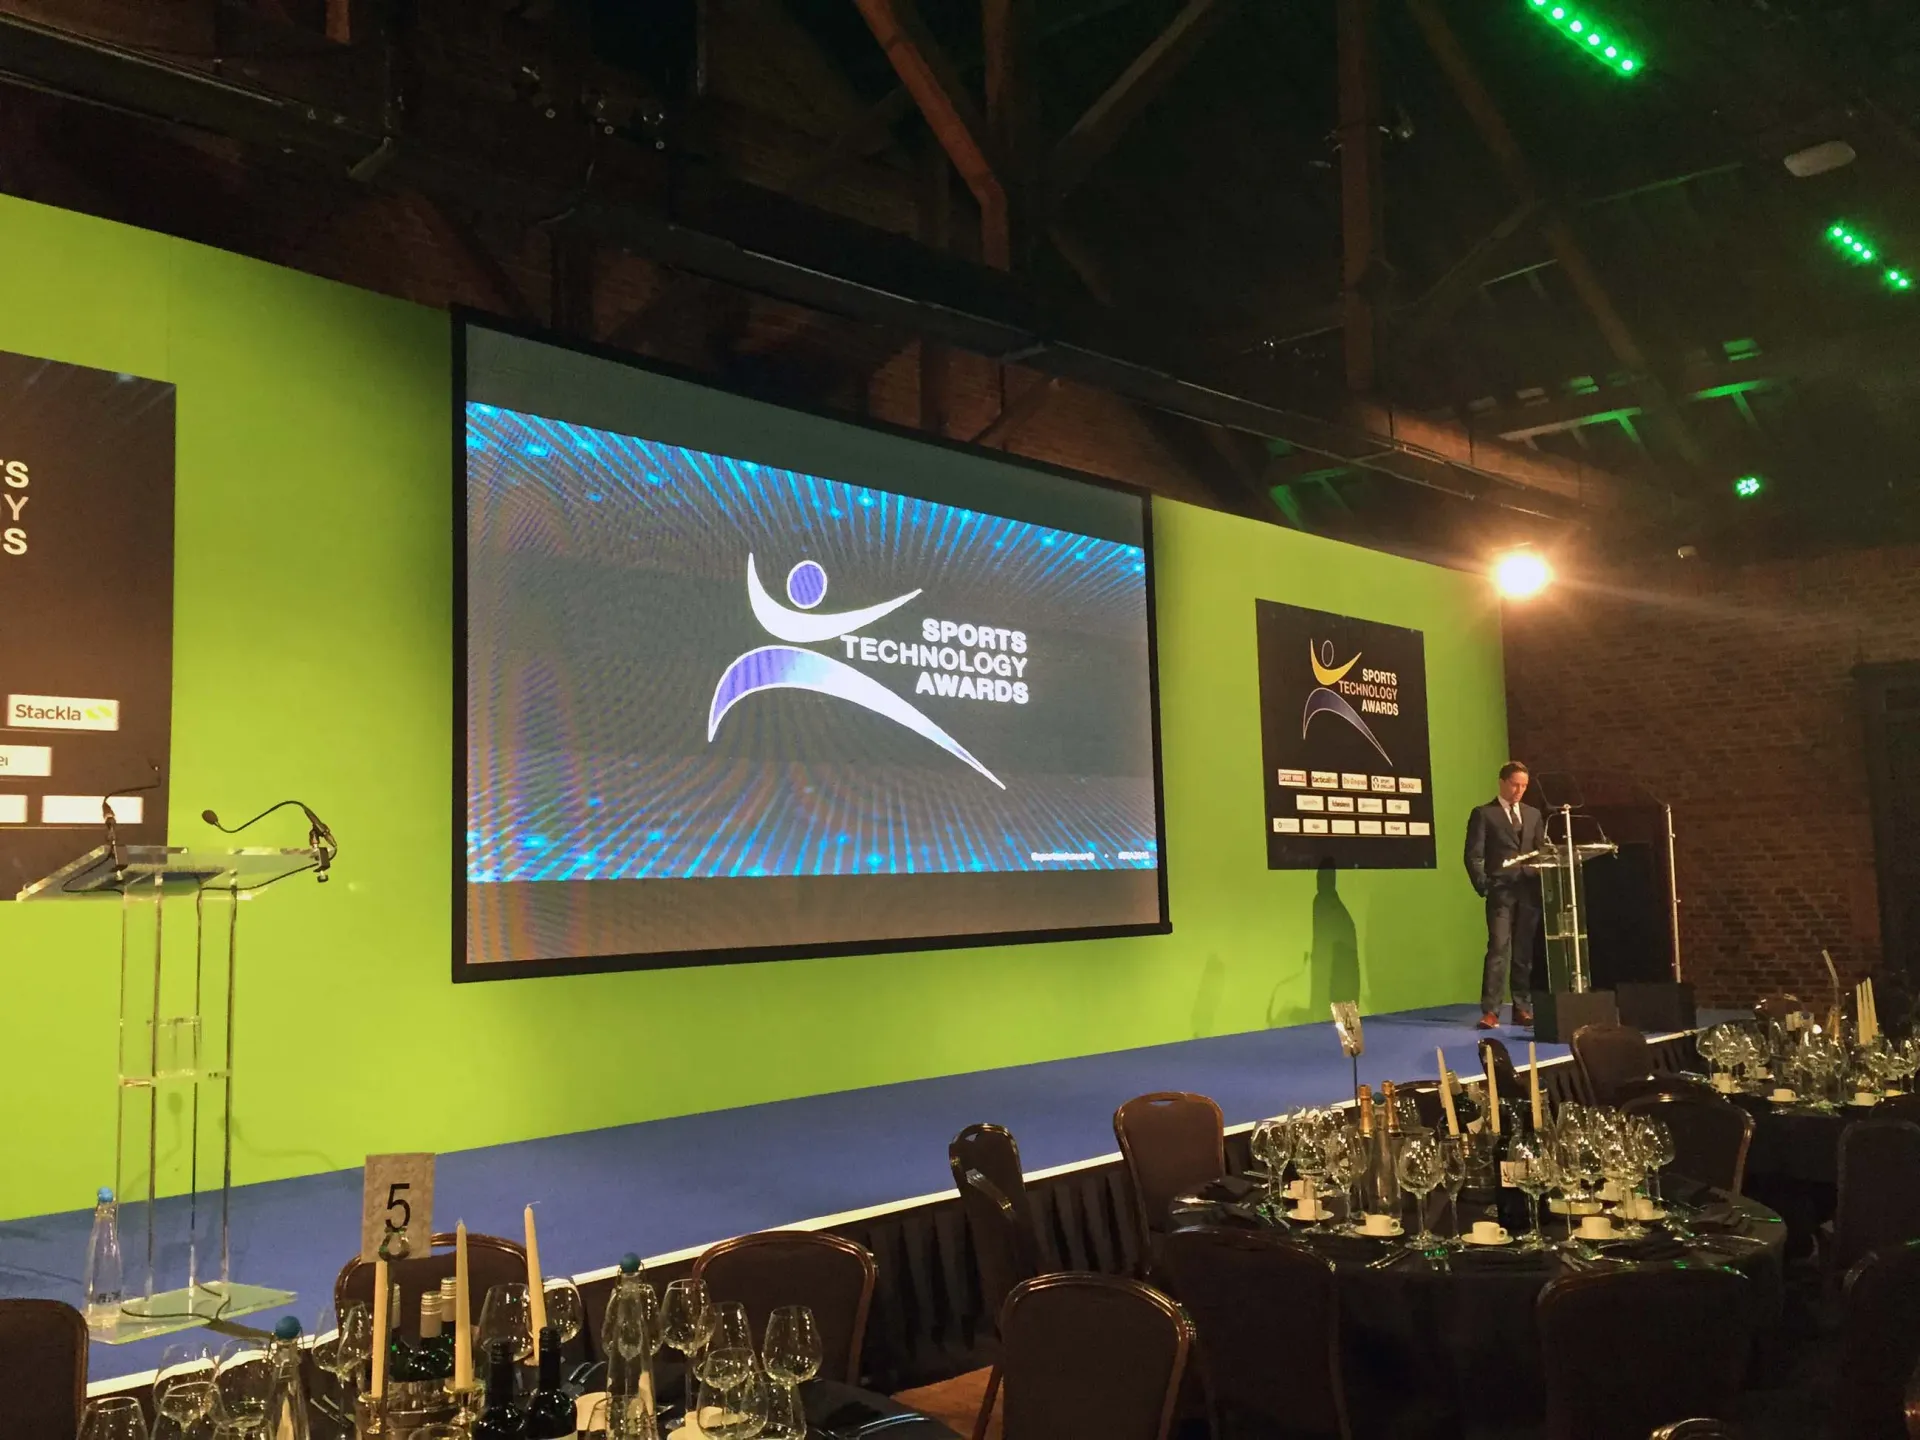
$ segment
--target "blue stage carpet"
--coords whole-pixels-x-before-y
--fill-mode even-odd
[[[992,1120],[1014,1130],[1030,1172],[1113,1152],[1112,1110],[1132,1095],[1159,1090],[1200,1091],[1220,1102],[1229,1125],[1351,1097],[1351,1071],[1329,1024],[1319,1023],[851,1091],[440,1155],[436,1173],[435,1224],[519,1237],[523,1205],[538,1205],[542,1259],[549,1274],[575,1274],[612,1265],[625,1250],[655,1256],[746,1232],[947,1190],[951,1183],[945,1152],[948,1139],[967,1123]],[[292,1311],[310,1329],[341,1264],[357,1250],[361,1172],[357,1169],[242,1187],[233,1192],[233,1277],[298,1292]],[[1360,1078],[1371,1083],[1432,1077],[1436,1045],[1456,1071],[1476,1071],[1475,1006],[1457,1006],[1368,1017]],[[0,1296],[49,1296],[77,1304],[91,1211],[76,1211],[0,1224]],[[95,1381],[153,1368],[167,1340],[91,1349]],[[1524,1065],[1525,1032],[1502,1032]],[[278,1312],[262,1312],[241,1322],[269,1328]],[[1542,1060],[1567,1053],[1562,1046],[1541,1046]]]

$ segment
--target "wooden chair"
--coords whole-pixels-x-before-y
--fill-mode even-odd
[[[1736,1195],[1742,1191],[1747,1156],[1754,1127],[1752,1114],[1722,1097],[1710,1093],[1684,1092],[1643,1094],[1626,1099],[1619,1108],[1627,1114],[1645,1114],[1666,1124],[1675,1141],[1675,1159],[1668,1168],[1674,1174]]]
[[[72,1440],[78,1431],[86,1396],[89,1337],[84,1315],[73,1307],[60,1301],[41,1299],[0,1299],[0,1432],[10,1440]]]
[[[1840,1335],[1836,1348],[1836,1379],[1829,1400],[1837,1433],[1854,1440],[1903,1440],[1907,1424],[1909,1383],[1920,1364],[1920,1242],[1868,1253],[1848,1271],[1842,1286]]]
[[[1642,1031],[1622,1024],[1590,1024],[1579,1028],[1573,1036],[1571,1047],[1590,1102],[1601,1105],[1617,1105],[1623,1087],[1631,1083],[1651,1080],[1654,1075],[1653,1059]]]
[[[1152,1269],[1173,1200],[1225,1177],[1226,1165],[1223,1115],[1217,1103],[1208,1097],[1184,1092],[1155,1092],[1126,1101],[1114,1114],[1113,1127],[1132,1185],[1138,1211],[1143,1265]]]
[[[983,1440],[996,1397],[1003,1390],[1002,1433],[1006,1440],[1067,1440],[1067,1436],[1103,1440],[1167,1440],[1194,1332],[1183,1311],[1163,1294],[1135,1280],[1096,1274],[1061,1273],[1039,1276],[1014,1288],[1001,1315],[1002,1355],[994,1367],[972,1440]]]
[[[441,1232],[431,1236],[432,1254],[389,1261],[390,1281],[401,1289],[400,1313],[392,1318],[395,1333],[418,1339],[419,1302],[422,1295],[439,1289],[441,1282],[455,1274],[455,1232]],[[524,1246],[503,1237],[469,1232],[468,1237],[469,1301],[472,1312],[467,1323],[477,1323],[488,1289],[497,1284],[527,1281],[527,1261]],[[345,1264],[337,1275],[334,1291],[335,1314],[342,1314],[353,1304],[372,1307],[375,1265],[356,1256]]]
[[[1314,1436],[1348,1440],[1351,1434],[1341,1373],[1338,1293],[1331,1263],[1274,1231],[1202,1226],[1173,1232],[1164,1241],[1165,1260],[1195,1327],[1197,1349],[1215,1435],[1237,1434],[1236,1421],[1279,1428],[1293,1440]]]
[[[1536,1306],[1547,1392],[1547,1434],[1551,1440],[1643,1440],[1655,1427],[1686,1417],[1725,1418],[1738,1394],[1751,1346],[1754,1313],[1747,1278],[1731,1270],[1668,1268],[1586,1273],[1564,1276],[1546,1285]]]
[[[822,1376],[858,1386],[861,1356],[878,1272],[872,1254],[854,1241],[824,1231],[759,1231],[715,1244],[702,1254],[693,1267],[692,1278],[705,1280],[713,1300],[743,1303],[756,1336],[763,1335],[771,1312],[781,1305],[798,1304],[812,1308],[820,1334],[823,1354]]]
[[[1829,1260],[1830,1272],[1845,1272],[1872,1251],[1920,1239],[1920,1126],[1908,1121],[1876,1119],[1859,1121],[1845,1129],[1840,1136],[1838,1186]]]

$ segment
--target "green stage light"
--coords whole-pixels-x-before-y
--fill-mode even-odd
[[[1910,289],[1913,283],[1911,277],[1901,270],[1895,269],[1888,269],[1885,275],[1885,279],[1890,288],[1901,291]]]
[[[1763,488],[1764,483],[1761,476],[1750,474],[1739,477],[1733,484],[1734,493],[1741,498],[1751,498],[1759,494]]]
[[[1623,74],[1633,74],[1642,64],[1638,58],[1624,51],[1619,43],[1603,33],[1603,27],[1594,19],[1562,4],[1548,5],[1548,0],[1529,0],[1530,8],[1541,12],[1562,32],[1610,69]]]

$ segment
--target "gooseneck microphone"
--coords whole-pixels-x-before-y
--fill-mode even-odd
[[[227,834],[239,834],[274,812],[294,806],[303,812],[309,823],[308,845],[316,854],[315,874],[318,883],[328,881],[330,866],[338,851],[337,841],[329,826],[304,802],[295,798],[276,803],[238,826],[230,827],[223,824],[214,810],[203,810],[201,818],[207,823]]]

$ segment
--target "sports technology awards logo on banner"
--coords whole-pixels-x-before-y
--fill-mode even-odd
[[[732,660],[717,684],[708,710],[707,739],[712,743],[726,714],[736,703],[757,692],[783,688],[808,690],[859,705],[935,743],[1004,791],[1005,785],[945,730],[913,705],[846,662],[797,645],[850,638],[854,633],[896,611],[923,593],[921,589],[854,611],[810,613],[825,597],[829,578],[822,566],[807,559],[791,569],[786,582],[787,597],[797,609],[790,609],[768,594],[757,574],[753,555],[747,558],[747,589],[750,606],[759,625],[777,638],[797,644],[761,646]]]
[[[1329,862],[1344,868],[1433,868],[1435,861],[1423,642],[1419,631],[1266,601],[1256,601],[1263,750],[1265,827],[1270,869],[1316,868]]]

